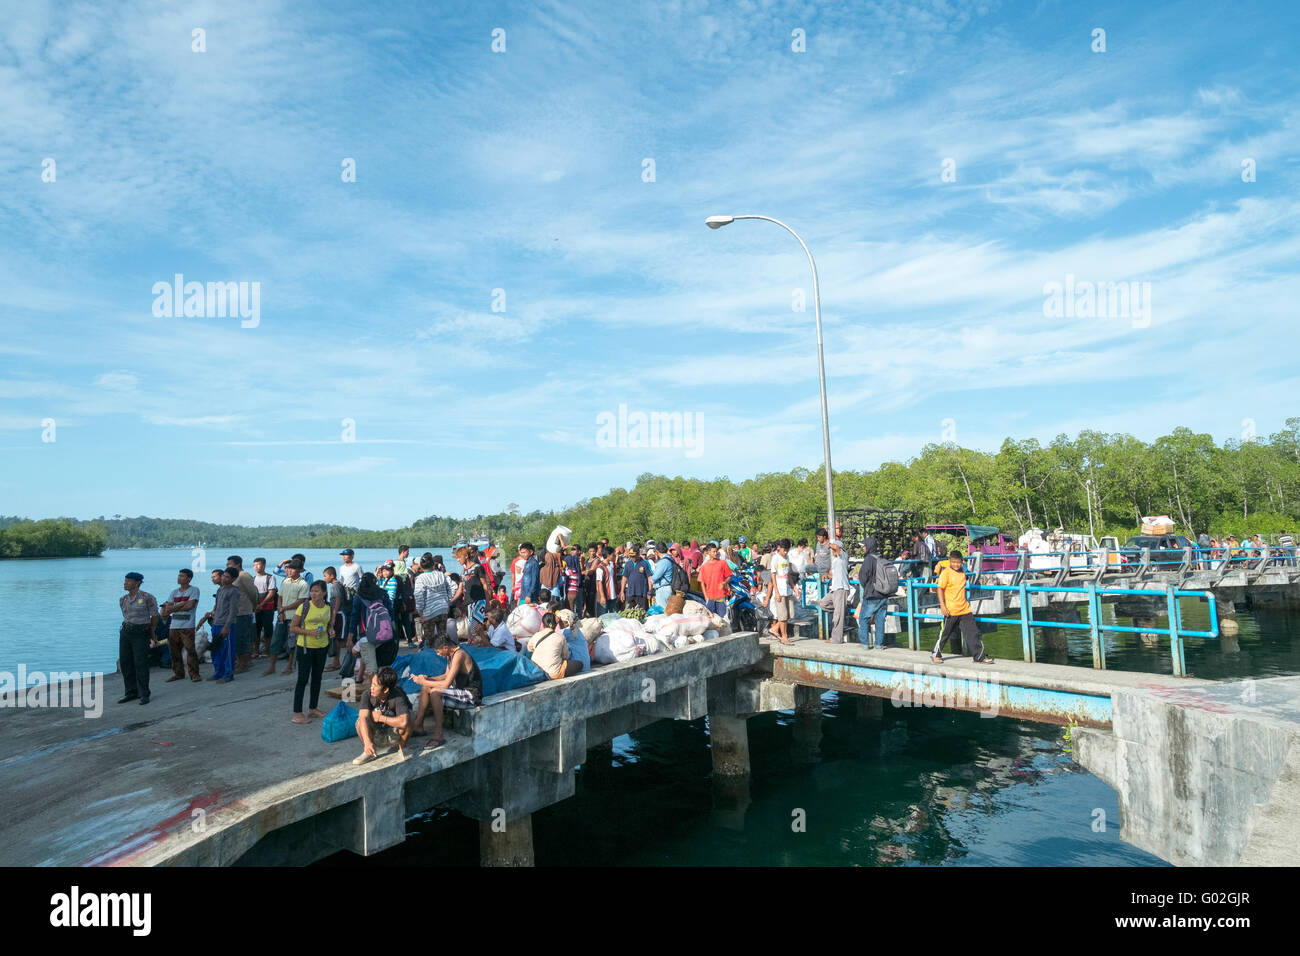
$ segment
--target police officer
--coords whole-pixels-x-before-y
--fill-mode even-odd
[[[120,598],[120,607],[123,617],[119,639],[119,661],[126,693],[117,703],[123,703],[138,698],[141,705],[149,703],[150,639],[159,621],[159,609],[154,596],[139,589],[144,576],[137,571],[125,574],[124,589],[127,593]]]

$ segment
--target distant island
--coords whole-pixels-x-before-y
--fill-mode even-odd
[[[88,557],[99,556],[108,545],[109,535],[108,529],[98,522],[79,522],[66,518],[48,519],[37,521],[7,518],[0,522],[0,558]]]

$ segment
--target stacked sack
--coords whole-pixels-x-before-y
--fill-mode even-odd
[[[542,609],[537,605],[521,604],[510,613],[506,621],[507,628],[515,639],[524,644],[542,629]]]

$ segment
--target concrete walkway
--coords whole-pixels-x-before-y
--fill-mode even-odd
[[[0,863],[7,866],[149,864],[227,865],[238,860],[267,834],[314,820],[291,839],[314,841],[310,850],[274,861],[311,860],[345,848],[369,854],[401,840],[409,813],[482,786],[475,760],[526,742],[529,765],[556,764],[550,776],[559,780],[584,758],[587,735],[617,735],[656,719],[704,713],[707,680],[750,667],[762,656],[754,636],[742,633],[491,696],[476,713],[472,738],[447,731],[444,746],[423,752],[424,738],[416,738],[406,760],[394,751],[360,768],[350,762],[362,749],[357,737],[331,744],[321,740],[319,719],[302,726],[291,723],[294,676],[261,676],[258,667],[228,683],[180,681],[166,684],[167,671],[151,673],[151,703],[115,703],[123,694],[121,675],[105,675],[103,716],[90,719],[72,708],[0,709],[0,818],[5,821]],[[338,702],[322,693],[321,709],[327,712]],[[325,689],[339,684],[326,674]],[[658,689],[647,703],[646,686]]]

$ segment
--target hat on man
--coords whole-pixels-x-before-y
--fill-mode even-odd
[[[737,539],[739,543],[744,544],[746,543],[746,538],[745,536],[741,536]]]
[[[350,548],[346,548],[340,552],[340,555],[350,556],[354,556],[355,552]]]
[[[143,576],[141,573],[132,571],[125,574],[125,579],[134,580],[138,582],[143,582]]]

